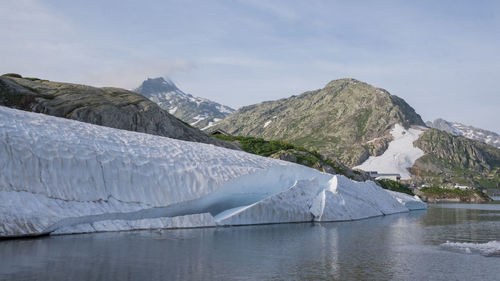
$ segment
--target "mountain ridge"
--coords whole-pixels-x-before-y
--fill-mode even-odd
[[[439,118],[432,121],[427,121],[426,124],[429,127],[433,128],[447,132],[456,136],[463,136],[470,139],[479,141],[493,146],[500,149],[500,135],[492,131],[487,130],[479,128],[472,126],[465,125],[461,123],[457,122],[452,122]]]
[[[231,134],[284,141],[323,154],[332,159],[337,159],[351,168],[362,164],[371,156],[381,156],[388,150],[389,144],[395,144],[396,139],[389,132],[399,124],[405,128],[401,133],[412,128],[422,132],[415,141],[407,144],[421,150],[424,156],[408,159],[396,150],[392,150],[393,158],[384,155],[381,159],[387,159],[410,171],[410,178],[406,181],[417,185],[428,184],[451,187],[457,184],[473,186],[479,188],[498,188],[500,184],[500,156],[498,149],[480,142],[425,127],[425,123],[414,109],[401,98],[385,90],[351,78],[332,80],[323,88],[273,101],[268,101],[243,107],[219,123],[215,127]],[[397,174],[397,170],[385,172]]]
[[[406,127],[413,125],[426,126],[420,116],[404,100],[381,89],[351,78],[344,78],[331,81],[324,88],[272,101],[268,101],[243,107],[220,122],[215,127],[232,134],[282,140],[311,149],[315,150],[330,157],[338,157],[340,161],[351,167],[361,163],[372,155],[377,155],[384,151],[391,138],[390,131],[395,123],[400,123]]]
[[[214,123],[223,119],[236,110],[229,107],[205,98],[197,97],[186,93],[179,89],[171,79],[160,77],[155,78],[149,78],[142,83],[135,91],[149,99],[157,104],[162,108],[178,118],[191,125],[200,129],[205,130],[213,126]]]

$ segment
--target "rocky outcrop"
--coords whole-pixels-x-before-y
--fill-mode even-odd
[[[190,141],[207,143],[236,149],[235,145],[212,138],[199,130],[188,125],[174,117],[154,103],[142,96],[134,92],[117,88],[99,88],[83,85],[55,82],[33,78],[22,78],[13,74],[0,76],[0,105],[35,112],[61,117],[113,128],[128,130]]]
[[[300,95],[274,101],[265,102],[241,108],[215,126],[231,134],[260,137],[266,139],[282,140],[308,149],[315,150],[329,157],[336,158],[351,167],[360,164],[371,155],[375,156],[381,154],[387,147],[387,143],[391,140],[390,131],[396,123],[408,127],[412,125],[425,125],[419,115],[404,100],[385,91],[354,79],[339,79],[328,83],[323,89],[307,92]]]
[[[500,188],[500,150],[484,143],[457,136],[435,129],[429,129],[424,132],[414,144],[425,152],[425,155],[417,160],[411,170],[413,183],[440,186],[452,186],[457,183],[480,188]]]

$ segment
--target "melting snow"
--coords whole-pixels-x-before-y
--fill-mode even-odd
[[[175,114],[176,110],[177,112],[178,107],[176,106],[173,108],[168,110],[169,113],[171,114]]]
[[[226,106],[221,105],[217,105],[216,107],[218,111],[226,115],[230,114],[234,112],[234,110]]]
[[[500,256],[500,241],[490,241],[486,243],[478,243],[456,242],[452,242],[448,241],[445,243],[441,244],[441,247],[445,249],[457,251],[469,254],[476,253],[486,256]]]
[[[206,119],[207,117],[208,116],[204,116],[198,115],[192,118],[197,121],[190,123],[191,126],[193,126],[200,122],[201,121]]]
[[[407,130],[399,124],[395,124],[395,126],[391,131],[394,140],[390,142],[388,148],[382,155],[374,157],[375,156],[370,156],[365,162],[358,166],[354,167],[354,168],[366,171],[376,171],[379,173],[397,173],[401,175],[401,179],[410,179],[411,175],[407,169],[413,166],[415,161],[425,154],[421,149],[414,147],[413,142],[417,140],[420,134],[424,131],[411,128]]]
[[[210,145],[109,128],[45,115],[0,107],[0,233],[0,237],[31,235],[50,233],[67,233],[177,227],[188,227],[302,221],[330,221],[362,218],[426,208],[425,203],[404,194],[383,190],[372,182],[354,182],[342,176],[332,175],[291,163]]]
[[[271,120],[267,121],[266,121],[263,126],[265,128],[273,121]]]

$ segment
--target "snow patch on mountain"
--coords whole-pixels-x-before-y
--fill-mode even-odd
[[[420,200],[400,194],[383,190],[372,182],[354,182],[342,176],[326,174],[301,165],[204,144],[115,129],[39,114],[0,107],[0,218],[0,237],[6,237],[30,235],[179,227],[191,227],[300,221],[317,221],[357,219],[427,207]]]
[[[178,106],[174,107],[168,110],[169,113],[171,114],[175,114],[176,110],[177,112],[178,107],[176,107]]]
[[[360,165],[355,167],[354,168],[366,171],[376,171],[379,173],[397,173],[401,175],[401,179],[410,179],[411,177],[408,168],[412,167],[417,159],[424,155],[423,151],[413,145],[413,142],[417,140],[420,134],[423,133],[423,129],[415,129],[413,128],[407,129],[396,123],[394,127],[391,131],[391,135],[393,136],[393,140],[389,144],[387,149],[381,156],[371,156],[364,162]]]
[[[197,121],[190,123],[191,126],[194,126],[201,121],[205,120],[208,117],[206,116],[202,116],[198,115],[193,118],[193,119]]]

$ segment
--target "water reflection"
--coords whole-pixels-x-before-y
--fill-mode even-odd
[[[447,280],[480,275],[486,278],[492,274],[500,274],[497,268],[498,259],[473,255],[469,256],[445,251],[436,246],[448,240],[499,240],[500,222],[497,217],[489,215],[499,211],[446,208],[435,206],[428,210],[375,218],[352,222],[291,224],[201,229],[129,232],[49,237],[40,239],[0,241],[0,280],[20,280],[34,278],[42,280],[278,280],[413,279],[438,279]],[[480,269],[469,269],[467,265],[458,265],[471,262],[478,263]]]

